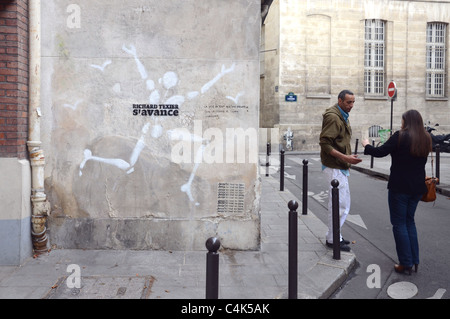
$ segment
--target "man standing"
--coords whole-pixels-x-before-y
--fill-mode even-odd
[[[355,95],[350,91],[344,90],[338,94],[338,103],[327,109],[323,115],[322,130],[320,136],[321,160],[323,167],[323,171],[327,176],[329,184],[328,223],[328,231],[326,235],[326,243],[329,248],[333,246],[332,210],[331,181],[335,178],[339,183],[339,208],[340,222],[339,227],[341,228],[350,210],[350,191],[348,183],[349,169],[351,165],[360,163],[362,160],[351,154],[351,147],[350,143],[352,131],[348,118],[349,114],[355,103]],[[350,251],[349,241],[344,240],[341,234],[340,239],[340,248],[344,251]]]

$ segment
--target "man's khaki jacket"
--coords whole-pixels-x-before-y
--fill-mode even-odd
[[[344,154],[349,155],[351,154],[351,147],[350,142],[352,133],[350,125],[350,122],[346,123],[336,103],[335,105],[327,109],[323,114],[322,130],[320,136],[321,158],[322,164],[330,168],[343,169],[348,169],[351,165],[329,154],[334,149]]]

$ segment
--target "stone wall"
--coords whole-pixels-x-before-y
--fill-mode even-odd
[[[31,232],[30,217],[31,213],[30,200],[30,165],[27,159],[26,143],[28,132],[28,8],[26,0],[15,0],[13,1],[3,1],[0,5],[0,204],[0,265],[18,265],[31,255],[32,248],[31,243]]]
[[[259,52],[261,2],[256,0],[153,1],[62,1],[42,1],[42,142],[46,153],[45,182],[47,195],[52,207],[49,230],[51,244],[65,248],[112,249],[203,249],[207,237],[218,236],[224,247],[239,249],[257,249],[259,245],[259,186],[257,158],[257,144],[259,113]]]
[[[422,114],[424,121],[438,122],[442,133],[450,133],[450,105],[448,99],[449,85],[447,80],[446,87],[447,97],[439,99],[428,99],[425,94],[426,72],[426,30],[428,22],[450,23],[450,1],[391,1],[365,0],[361,1],[319,0],[298,1],[294,0],[276,0],[272,6],[280,9],[270,11],[265,23],[266,47],[271,38],[279,39],[272,42],[273,48],[277,49],[278,59],[265,59],[265,82],[272,87],[270,91],[266,86],[263,104],[271,105],[271,110],[277,110],[276,114],[269,112],[261,115],[269,127],[275,123],[280,127],[280,138],[289,126],[294,132],[294,151],[319,151],[318,139],[321,126],[322,114],[325,109],[337,102],[337,94],[344,89],[351,89],[356,95],[356,104],[349,117],[353,128],[353,140],[367,136],[368,128],[373,125],[379,125],[385,128],[390,128],[391,103],[387,96],[377,97],[367,95],[364,91],[364,19],[380,19],[386,21],[385,87],[392,80],[396,82],[398,90],[398,97],[393,106],[393,130],[400,128],[402,113],[409,109],[416,109]],[[286,102],[285,97],[290,92],[297,95],[297,102]],[[448,71],[449,54],[447,49],[446,55]],[[450,41],[447,28],[447,48]]]

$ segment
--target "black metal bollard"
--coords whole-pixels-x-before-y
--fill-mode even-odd
[[[303,188],[302,207],[302,215],[307,215],[307,210],[308,182],[308,160],[304,159],[303,162]]]
[[[298,244],[298,222],[297,218],[298,216],[297,212],[298,204],[295,200],[291,200],[288,204],[289,210],[290,208],[289,215],[288,236],[289,240],[288,265],[288,299],[298,299],[298,278],[297,274],[298,266],[298,252],[297,248]]]
[[[373,168],[374,158],[375,157],[371,156],[371,161],[370,168],[372,169]],[[372,140],[372,146],[375,146],[375,142],[376,141]]]
[[[284,191],[284,176],[285,156],[285,152],[283,148],[280,152],[280,191]]]
[[[270,143],[267,143],[266,154],[266,176],[269,176],[269,169],[270,163],[269,165],[270,159]]]
[[[357,137],[356,141],[354,154],[356,155],[357,153],[359,140]]]
[[[206,261],[206,299],[218,299],[219,281],[219,256],[218,251],[220,247],[220,241],[216,237],[212,237],[207,240],[205,245],[208,250]]]
[[[440,184],[440,145],[438,144],[436,144],[436,152],[435,150],[436,156],[436,170],[435,175],[437,179],[437,183],[435,184]]]
[[[338,190],[339,182],[335,179],[331,181],[332,189],[332,218],[333,240],[333,259],[340,260],[340,235],[339,204],[339,188]]]

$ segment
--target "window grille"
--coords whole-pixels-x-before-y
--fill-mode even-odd
[[[364,62],[365,68],[364,76],[365,94],[384,96],[385,92],[385,21],[372,19],[372,20],[365,20],[365,53]]]
[[[379,131],[383,129],[380,125],[371,125],[373,126],[369,127],[369,137],[379,137]]]
[[[446,64],[446,33],[447,25],[443,23],[428,23],[427,26],[426,60],[426,92],[428,97],[445,97],[446,74],[445,72]]]

